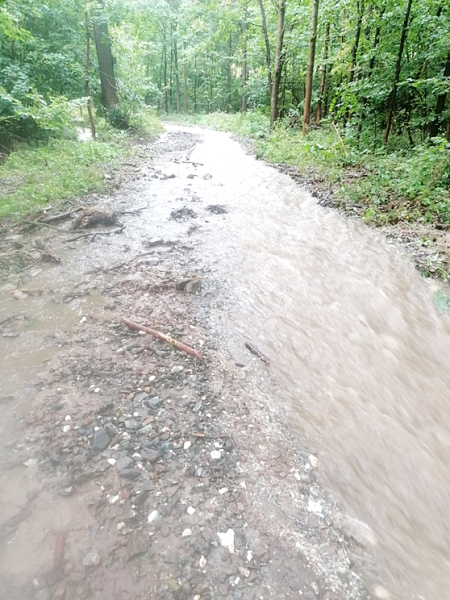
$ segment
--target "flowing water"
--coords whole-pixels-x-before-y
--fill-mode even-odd
[[[228,212],[223,216],[211,214],[192,222],[201,227],[188,239],[217,278],[227,282],[231,293],[224,307],[222,332],[236,360],[247,358],[244,341],[251,340],[270,360],[270,373],[279,385],[278,409],[298,434],[302,444],[318,455],[323,478],[351,515],[369,524],[377,541],[371,550],[387,571],[387,586],[398,600],[443,600],[450,596],[450,526],[447,512],[450,487],[450,377],[448,367],[450,352],[449,321],[434,308],[432,286],[424,281],[401,249],[390,245],[382,235],[319,205],[310,195],[285,175],[245,154],[241,147],[226,134],[205,130],[185,129],[204,137],[189,159],[198,165],[181,161],[174,163],[160,157],[158,165],[177,177],[165,181],[145,180],[129,195],[118,195],[123,205],[150,206],[126,233],[126,242],[133,251],[141,246],[142,236],[179,234],[181,225],[167,219],[171,209],[189,205],[196,210],[205,204],[223,204]],[[26,310],[39,317],[41,332],[74,326],[82,314],[101,309],[102,297],[92,297],[71,309],[64,305],[52,305],[33,298],[27,300]],[[35,367],[57,350],[57,343],[29,345],[18,340],[2,340],[11,382],[35,373]],[[81,262],[86,267],[111,264],[123,255],[123,237],[98,245],[93,259],[90,246],[74,255],[68,255],[64,272],[60,272],[59,286],[73,285],[77,275],[73,265]],[[49,268],[36,278],[36,285],[49,286],[53,276]],[[162,142],[184,129],[170,127]],[[28,324],[36,335],[40,328]],[[3,304],[5,315],[12,308]]]

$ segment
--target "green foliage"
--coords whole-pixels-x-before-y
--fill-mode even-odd
[[[444,293],[440,291],[439,291],[434,294],[434,301],[436,306],[441,313],[446,314],[450,314],[450,297]]]
[[[126,155],[130,152],[126,147],[115,144],[98,142],[80,142],[64,140],[51,140],[48,145],[36,148],[30,147],[23,147],[11,153],[5,164],[0,166],[0,188],[6,188],[7,192],[2,196],[0,208],[0,217],[21,215],[41,207],[47,203],[104,189],[104,169],[107,164]]]

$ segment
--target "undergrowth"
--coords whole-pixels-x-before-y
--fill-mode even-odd
[[[387,150],[383,147],[375,147],[358,140],[355,133],[350,132],[345,139],[325,120],[320,128],[311,128],[307,137],[303,139],[299,125],[291,127],[288,121],[281,122],[271,132],[268,117],[258,112],[249,112],[245,114],[214,113],[205,115],[175,116],[167,118],[182,123],[198,124],[232,132],[236,136],[254,138],[256,155],[274,163],[293,165],[307,178],[314,181],[320,187],[332,189],[335,199],[344,206],[358,206],[365,221],[378,225],[403,221],[418,221],[446,225],[450,223],[450,145],[442,138],[436,138],[430,142],[420,143],[413,148]]]
[[[113,129],[104,119],[96,118],[98,140],[80,141],[69,139],[53,138],[43,144],[20,144],[8,156],[6,161],[0,165],[0,218],[9,217],[17,217],[38,209],[47,203],[104,190],[105,186],[104,174],[106,168],[116,161],[119,168],[121,159],[134,153],[133,142],[137,137],[148,139],[154,136],[162,130],[159,120],[150,112],[144,111],[133,120],[128,131]],[[84,118],[76,122],[77,126],[88,127]]]

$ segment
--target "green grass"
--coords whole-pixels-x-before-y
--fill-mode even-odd
[[[419,144],[413,148],[401,148],[401,139],[396,139],[396,148],[387,150],[383,147],[375,147],[357,141],[356,136],[350,133],[347,139],[342,139],[331,125],[324,122],[320,128],[312,128],[306,138],[301,137],[300,126],[292,127],[286,122],[278,124],[274,130],[270,131],[268,117],[256,112],[249,112],[245,115],[218,113],[190,116],[173,116],[168,119],[183,123],[198,124],[232,132],[236,136],[254,138],[256,155],[274,163],[293,165],[307,178],[313,180],[319,188],[332,189],[336,200],[345,207],[358,206],[365,221],[377,225],[392,223],[417,221],[448,225],[450,221],[450,146],[444,139]]]
[[[0,218],[23,215],[39,208],[50,202],[81,195],[104,189],[104,174],[107,164],[128,154],[129,150],[125,146],[95,141],[82,142],[63,140],[51,140],[47,145],[39,147],[22,147],[11,153],[5,164],[0,166],[0,192],[4,186],[8,191],[0,199]]]
[[[0,218],[21,216],[41,208],[50,202],[55,203],[61,200],[105,190],[104,173],[115,162],[119,168],[121,159],[134,153],[133,144],[134,139],[141,136],[150,139],[163,129],[156,116],[149,112],[143,111],[133,122],[131,131],[117,131],[107,125],[104,119],[97,119],[98,137],[96,141],[79,142],[74,140],[52,139],[45,145],[22,145],[12,152],[4,164],[0,165]]]

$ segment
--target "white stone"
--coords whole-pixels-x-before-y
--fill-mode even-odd
[[[157,520],[159,516],[159,514],[157,510],[153,510],[149,515],[147,520],[149,524]]]
[[[65,417],[65,421],[70,421],[72,420],[70,415],[66,415]]]
[[[310,464],[313,469],[317,469],[319,465],[319,461],[316,456],[312,455],[311,454],[308,458]]]
[[[315,514],[322,514],[322,505],[318,502],[312,499],[309,499],[308,504],[307,510]]]
[[[98,387],[94,389],[94,391],[95,393],[99,393],[100,391],[100,387],[99,389]]]
[[[109,502],[110,504],[114,504],[120,499],[120,495],[115,495],[117,496],[113,496],[109,498]]]
[[[182,537],[188,537],[192,535],[192,531],[189,529],[185,529],[182,533]]]
[[[196,511],[194,507],[190,506],[187,509],[187,513],[192,516]]]
[[[192,445],[190,441],[186,441],[185,443],[184,441],[184,445],[183,448],[186,450],[188,450],[191,446]]]
[[[224,487],[225,488],[221,488],[219,491],[219,494],[222,495],[227,493],[228,492],[228,488]]]
[[[150,375],[148,379],[151,383],[152,382],[156,379],[156,376],[152,375],[151,376]]]
[[[216,460],[217,460],[221,459],[222,455],[220,451],[218,450],[214,450],[210,452],[211,459]]]
[[[382,586],[378,586],[374,589],[374,593],[375,597],[381,600],[392,600],[392,596],[388,590]]]
[[[68,433],[66,432],[70,431],[71,427],[70,425],[65,425],[63,428],[63,433]]]
[[[233,555],[235,551],[234,542],[235,537],[235,533],[232,529],[228,529],[228,531],[223,533],[219,532],[217,534],[219,538],[222,547],[225,547]]]
[[[117,462],[116,459],[113,458],[109,458],[108,460],[107,458],[107,462],[112,466],[114,466],[116,463]]]
[[[121,522],[117,524],[117,531],[121,531],[125,527],[125,523],[123,522]]]
[[[31,458],[29,459],[23,463],[23,466],[27,467],[31,467],[37,464],[38,460],[35,458]]]
[[[203,569],[206,565],[207,562],[205,557],[202,555],[199,561],[199,567]]]
[[[251,561],[253,558],[253,554],[251,550],[248,550],[247,553],[247,562],[251,562]]]

